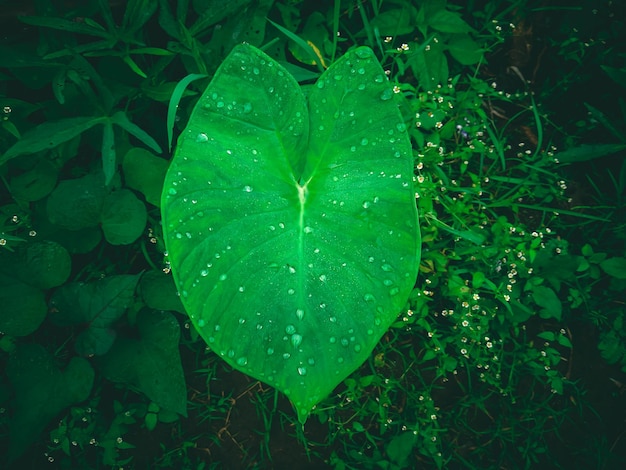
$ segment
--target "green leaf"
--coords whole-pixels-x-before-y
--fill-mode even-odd
[[[105,179],[105,185],[109,186],[116,172],[116,155],[114,131],[112,122],[108,120],[103,123],[103,134],[101,151],[102,159],[102,168]]]
[[[252,46],[237,46],[223,63],[196,106],[179,142],[165,182],[162,203],[163,230],[174,277],[190,319],[211,348],[232,366],[279,389],[291,399],[303,423],[312,408],[367,359],[372,349],[405,305],[415,281],[419,261],[420,241],[412,180],[413,166],[411,145],[392,90],[372,51],[365,47],[352,50],[327,69],[305,97],[297,82],[274,60]]]
[[[132,191],[125,189],[121,189],[110,194],[105,198],[101,216],[102,229],[106,240],[113,245],[126,245],[131,243],[141,236],[145,228],[147,220],[147,213],[145,205],[134,195]]]
[[[189,74],[179,81],[176,85],[169,101],[167,119],[168,150],[171,151],[173,140],[173,133],[177,110],[181,99],[184,95],[187,86],[194,81],[200,79],[208,77],[203,74]]]
[[[562,312],[562,305],[560,300],[554,291],[554,290],[548,287],[539,285],[533,288],[532,296],[535,303],[540,307],[542,307],[540,314],[542,318],[554,318],[559,321],[561,320]]]
[[[430,17],[426,18],[427,24],[432,28],[438,31],[446,33],[464,33],[471,32],[472,28],[463,20],[458,12],[454,12],[443,9],[439,9],[433,13]]]
[[[18,18],[19,20],[29,25],[45,27],[63,31],[89,35],[106,38],[112,35],[100,27],[101,28],[93,27],[97,24],[92,23],[92,25],[80,22],[67,20],[65,19],[40,16],[23,16]]]
[[[467,34],[459,34],[457,35],[453,35],[448,42],[447,46],[450,53],[453,58],[463,65],[470,65],[478,63],[482,59],[483,51],[481,47]]]
[[[30,154],[53,148],[64,142],[70,140],[96,125],[106,121],[107,117],[76,117],[47,122],[39,125],[23,134],[21,139],[6,151],[0,158],[0,165],[4,164],[8,161],[22,154]]]
[[[7,335],[16,336],[26,336],[37,330],[43,321],[47,313],[47,306],[43,292],[36,288],[19,281],[13,277],[10,273],[0,273],[0,303],[1,307],[0,316],[0,331]],[[3,255],[2,259],[3,265],[5,262],[5,258]]]
[[[56,366],[54,358],[47,353],[42,346],[35,344],[20,344],[15,354],[9,358],[6,371],[15,393],[15,404],[10,429],[9,461],[15,460],[38,438],[46,425],[65,408],[73,404],[86,400],[90,394],[94,378],[94,372],[88,361],[82,358],[73,357],[63,372]]]
[[[186,313],[177,292],[172,276],[159,271],[149,271],[144,274],[140,282],[140,288],[144,301],[148,307],[156,310],[173,311]]]
[[[139,148],[132,148],[125,154],[123,162],[123,169],[126,186],[142,193],[145,197],[146,201],[158,207],[160,206],[160,197],[166,172],[169,165],[167,161],[154,155],[145,149]]]
[[[386,447],[387,454],[390,460],[400,468],[404,468],[407,466],[409,457],[410,456],[417,441],[417,435],[412,432],[403,432],[392,439]]]
[[[605,260],[600,263],[600,266],[605,273],[615,278],[620,279],[626,279],[626,258],[622,257],[614,257]]]
[[[58,170],[56,166],[49,160],[45,158],[37,158],[37,160],[32,168],[10,179],[9,185],[11,193],[15,199],[30,202],[36,201],[41,199],[50,193],[55,187],[57,182]]]
[[[626,147],[626,144],[582,144],[582,145],[568,149],[555,155],[555,159],[559,161],[559,163],[566,164],[577,162],[587,161],[602,157],[623,151]]]
[[[50,195],[47,202],[47,211],[50,222],[64,229],[75,230],[96,226],[100,221],[101,214],[106,192],[104,185],[104,180],[101,174],[89,174],[84,177],[70,180],[61,181],[57,187]]]
[[[57,243],[52,241],[43,241],[30,244],[24,247],[22,256],[20,256],[20,264],[16,268],[15,273],[19,276],[21,280],[28,284],[44,290],[59,286],[66,282],[71,272],[71,258],[68,252],[64,247]]]
[[[54,313],[51,317],[54,322],[61,325],[78,325],[84,328],[78,335],[75,346],[77,353],[86,356],[104,354],[110,349],[116,337],[116,332],[111,328],[114,324],[124,313],[133,301],[135,288],[140,275],[115,275],[88,284],[80,283],[73,283],[64,285],[55,292],[51,300],[51,304],[54,308]]]
[[[111,121],[115,124],[119,126],[138,139],[148,147],[157,153],[162,153],[162,149],[156,141],[152,137],[139,127],[128,119],[127,115],[123,111],[119,111],[111,117]]]
[[[169,313],[144,310],[139,314],[137,322],[139,333],[139,339],[120,337],[110,351],[101,360],[102,372],[109,380],[133,385],[162,408],[187,416],[186,407],[186,388],[179,351],[180,327],[175,317]]]

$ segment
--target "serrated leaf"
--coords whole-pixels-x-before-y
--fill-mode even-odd
[[[86,356],[104,354],[110,349],[116,337],[116,333],[112,326],[122,316],[133,301],[135,288],[140,275],[117,275],[105,278],[101,280],[89,283],[73,283],[64,285],[55,292],[51,300],[51,304],[54,309],[54,314],[50,316],[54,322],[61,325],[75,325],[82,328],[76,339],[75,349],[80,354]]]
[[[95,373],[86,359],[76,357],[72,358],[66,368],[62,372],[56,365],[54,359],[38,344],[21,344],[14,355],[10,357],[7,366],[7,374],[15,393],[15,402],[10,431],[9,461],[16,459],[35,441],[48,423],[65,408],[73,404],[86,400],[92,388]]]
[[[139,333],[139,339],[133,339],[120,337],[110,351],[101,360],[102,372],[109,380],[134,385],[148,397],[162,408],[187,416],[186,409],[186,388],[179,351],[180,327],[175,317],[169,313],[143,310],[139,315],[137,322]]]
[[[420,242],[412,181],[413,166],[411,145],[393,93],[380,65],[369,48],[353,49],[326,70],[306,98],[295,80],[274,60],[252,46],[243,45],[235,48],[223,63],[196,106],[179,142],[165,182],[162,200],[163,231],[173,273],[185,307],[193,323],[210,347],[232,366],[283,391],[295,406],[302,423],[314,405],[366,360],[375,345],[404,306],[414,284],[418,266]]]
[[[144,231],[147,220],[147,212],[144,203],[135,196],[132,191],[125,189],[121,189],[110,194],[105,198],[102,211],[101,218],[102,229],[106,240],[113,245],[126,245],[135,241]]]

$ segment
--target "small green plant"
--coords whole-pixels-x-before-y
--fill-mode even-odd
[[[295,80],[273,59],[251,46],[240,46],[231,52],[200,99],[180,140],[164,186],[162,204],[164,233],[169,259],[183,302],[193,322],[210,347],[234,367],[272,385],[290,397],[303,424],[312,408],[363,362],[404,305],[416,279],[420,244],[412,184],[411,151],[408,136],[388,81],[370,48],[359,48],[349,52],[325,71],[305,97]]]

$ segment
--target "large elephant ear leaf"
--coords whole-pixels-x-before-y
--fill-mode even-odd
[[[303,424],[312,408],[367,359],[371,351],[404,306],[413,287],[418,268],[420,242],[412,181],[412,148],[390,86],[371,49],[363,48],[352,50],[328,68],[309,90],[308,100],[292,76],[274,60],[250,45],[237,46],[223,63],[199,101],[179,142],[165,181],[162,199],[163,230],[175,281],[192,322],[212,349],[232,366],[285,392],[294,405]]]

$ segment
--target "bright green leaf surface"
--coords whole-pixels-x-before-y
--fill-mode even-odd
[[[58,324],[65,325],[70,324],[87,326],[77,335],[75,347],[78,353],[85,356],[105,354],[111,347],[117,334],[111,327],[124,313],[133,301],[135,287],[139,279],[139,275],[118,275],[105,278],[99,281],[88,283],[73,283],[64,285],[56,291],[52,298],[51,303],[55,310],[52,319]]]
[[[175,279],[188,314],[210,347],[234,367],[274,386],[289,396],[303,423],[312,408],[365,360],[377,342],[404,306],[416,279],[420,244],[412,180],[412,154],[409,140],[390,85],[370,48],[354,49],[332,65],[309,91],[308,102],[297,83],[277,62],[251,46],[238,46],[223,63],[197,105],[179,143],[165,182],[162,203],[164,234]]]

